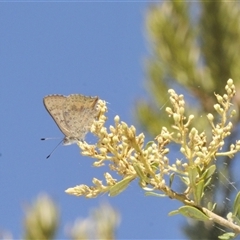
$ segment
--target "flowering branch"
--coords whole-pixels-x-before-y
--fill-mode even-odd
[[[98,118],[91,127],[91,132],[98,137],[98,142],[94,145],[90,145],[86,142],[79,142],[78,145],[82,151],[83,155],[95,158],[94,167],[101,167],[108,161],[110,170],[116,173],[121,178],[120,180],[114,179],[109,172],[104,174],[106,185],[96,178],[93,179],[93,186],[80,185],[66,190],[67,193],[77,196],[84,196],[88,198],[96,197],[100,194],[108,192],[110,196],[115,196],[125,190],[132,180],[138,179],[140,187],[147,191],[147,195],[156,195],[156,192],[162,192],[164,195],[182,202],[184,206],[175,211],[171,212],[170,215],[178,213],[203,221],[213,221],[228,227],[234,231],[234,234],[240,233],[240,227],[234,223],[215,214],[212,209],[201,206],[205,188],[209,185],[212,177],[216,170],[216,162],[219,156],[227,156],[231,159],[240,149],[240,140],[231,145],[229,150],[223,151],[222,149],[225,143],[225,139],[230,135],[233,126],[229,119],[233,117],[236,112],[230,108],[232,99],[235,94],[235,87],[232,80],[229,79],[225,88],[226,92],[223,96],[215,94],[217,102],[214,107],[218,115],[218,120],[214,119],[213,115],[209,113],[207,117],[212,128],[212,136],[208,136],[204,131],[200,133],[194,126],[194,115],[185,116],[185,103],[183,95],[177,95],[173,89],[169,90],[170,100],[172,107],[167,107],[166,111],[173,120],[172,131],[163,126],[161,133],[152,141],[144,144],[145,135],[142,133],[137,136],[135,126],[129,126],[117,116],[114,119],[115,124],[108,129],[105,127],[107,107],[105,101],[99,100],[98,103],[99,114]],[[176,159],[175,163],[171,164],[168,157],[169,150],[166,146],[170,143],[177,143],[180,147],[180,151],[184,156],[182,160]],[[181,193],[177,193],[172,189],[172,185],[175,180],[174,176],[179,176],[179,178],[185,185],[185,190]],[[235,215],[231,216],[234,221],[238,221],[239,216],[238,211],[233,209]],[[167,178],[171,184],[166,184]]]

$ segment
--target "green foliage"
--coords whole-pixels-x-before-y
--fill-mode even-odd
[[[239,88],[240,70],[239,66],[240,58],[240,5],[239,1],[200,1],[196,2],[180,1],[175,1],[171,0],[152,5],[146,16],[147,35],[152,49],[151,54],[146,63],[146,67],[148,75],[145,83],[151,97],[151,101],[139,100],[136,111],[137,119],[141,127],[151,136],[156,136],[161,130],[162,126],[171,127],[172,123],[170,119],[159,110],[164,106],[169,105],[165,93],[168,88],[173,88],[183,92],[187,99],[190,99],[185,107],[185,111],[187,115],[192,114],[197,117],[198,121],[197,127],[198,131],[204,130],[207,136],[210,137],[212,129],[204,115],[211,113],[209,117],[216,120],[218,112],[214,112],[214,101],[213,91],[222,95],[224,91],[225,81],[230,77],[235,80],[237,91]],[[231,199],[233,188],[231,182],[234,182],[231,170],[234,163],[234,158],[230,162],[228,157],[219,155],[217,163],[211,177],[209,177],[207,182],[200,180],[196,183],[198,188],[194,193],[196,199],[199,202],[203,193],[205,197],[201,200],[206,206],[210,203],[216,206],[216,199],[218,195],[218,202],[216,210],[220,216],[226,216],[227,210],[230,206],[221,203],[226,199]],[[185,231],[190,239],[215,239],[221,231],[219,226],[212,226],[199,223],[193,226],[185,227]],[[236,115],[231,121],[233,125],[233,133],[236,131],[236,127],[240,118],[239,112],[240,104],[239,94],[234,96],[232,103],[236,111]],[[225,142],[223,148],[229,148],[235,137],[233,134]],[[199,169],[194,168],[190,171],[192,182]],[[184,176],[181,176],[183,182],[187,185],[189,179]],[[177,176],[172,173],[171,178]],[[238,221],[238,217],[233,219]]]
[[[236,1],[201,1],[193,3],[186,1],[166,1],[157,5],[152,5],[146,17],[146,23],[149,39],[152,49],[152,53],[147,62],[148,77],[146,82],[146,86],[151,96],[152,101],[148,102],[142,99],[137,103],[137,118],[143,129],[147,131],[150,135],[155,136],[160,132],[162,125],[170,125],[168,118],[159,111],[166,102],[166,93],[169,88],[179,88],[184,90],[184,95],[188,95],[196,99],[193,104],[189,103],[185,109],[187,113],[191,113],[199,117],[199,128],[206,129],[208,123],[205,119],[200,117],[207,112],[212,112],[212,108],[214,101],[213,92],[223,93],[225,82],[229,77],[233,78],[238,84],[240,73],[239,63],[240,61],[240,47],[239,43],[240,35],[240,4]],[[240,105],[239,99],[236,96],[235,101],[237,111]],[[190,16],[190,6],[191,10],[195,9],[195,13]],[[198,9],[199,15],[196,13]]]

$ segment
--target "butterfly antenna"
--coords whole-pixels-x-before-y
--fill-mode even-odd
[[[57,148],[63,141],[62,139],[51,152],[46,158],[47,160]],[[46,140],[55,139],[57,138],[41,138],[41,140]]]
[[[41,138],[42,141],[47,140],[58,139],[60,138],[55,137],[57,138]]]

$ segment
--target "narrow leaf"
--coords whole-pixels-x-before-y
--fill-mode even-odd
[[[233,208],[233,215],[238,215],[238,213],[240,205],[240,192],[238,192],[234,201]]]
[[[169,187],[171,188],[175,175],[175,173],[171,173],[170,175],[169,182]]]
[[[222,235],[217,237],[220,239],[228,240],[231,239],[235,238],[235,233],[231,232],[227,232],[229,233],[225,233]]]
[[[113,197],[114,196],[118,195],[119,194],[127,188],[129,184],[129,183],[135,178],[131,176],[131,177],[124,178],[124,179],[118,182],[113,186],[110,188],[109,192],[109,196]]]
[[[195,194],[197,204],[199,204],[203,195],[204,185],[204,180],[199,181],[196,185],[196,189]]]
[[[149,179],[139,166],[138,164],[133,164],[133,166],[137,174],[141,181],[143,181],[147,183],[149,182]]]
[[[187,217],[188,217],[201,221],[205,221],[209,220],[208,216],[207,216],[202,212],[198,209],[194,207],[190,206],[183,206],[178,209],[178,213],[179,213]],[[176,213],[172,214],[172,213],[171,211],[171,215],[173,215]]]
[[[204,175],[204,179],[208,179],[210,177],[214,174],[216,169],[216,165],[212,165],[204,172],[203,177]]]
[[[146,191],[145,196],[149,196],[160,197],[166,197],[168,196],[164,194],[160,194],[153,192],[147,192]]]

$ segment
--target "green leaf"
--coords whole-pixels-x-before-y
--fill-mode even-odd
[[[207,179],[213,175],[215,173],[216,169],[216,165],[211,165],[210,167],[206,169],[206,170],[203,174],[203,178],[206,179]]]
[[[171,173],[170,175],[169,182],[169,187],[171,188],[175,175],[175,173]]]
[[[197,168],[195,166],[191,166],[193,167],[190,167],[188,172],[189,176],[190,184],[193,185],[195,184],[196,180],[197,178],[198,180],[199,174]]]
[[[170,212],[169,215],[170,216],[177,214],[182,214],[184,216],[188,217],[201,221],[208,221],[209,219],[209,217],[203,213],[203,212],[196,208],[192,206],[185,206],[181,207],[177,210]]]
[[[144,148],[145,151],[148,147],[152,146],[153,142],[154,144],[154,141],[150,141],[147,143],[146,144]]]
[[[211,177],[207,179],[207,180],[204,184],[204,188],[210,184],[212,178]]]
[[[212,202],[208,202],[207,207],[210,211],[214,211],[214,209],[215,209],[217,204],[215,203],[213,204]]]
[[[179,214],[179,211],[177,210],[173,210],[175,211],[172,211],[167,215],[171,216]]]
[[[134,163],[133,166],[137,174],[141,181],[145,181],[143,182],[149,183],[149,179],[139,166],[137,163]]]
[[[146,191],[145,196],[149,196],[160,197],[166,197],[168,196],[164,194],[160,194],[153,192],[147,192]]]
[[[189,186],[190,182],[188,177],[182,176],[180,176],[181,181],[187,186]]]
[[[199,204],[203,195],[204,185],[204,180],[199,181],[196,185],[196,189],[195,194],[196,199],[195,199],[197,203],[198,204]]]
[[[217,238],[222,239],[226,240],[235,238],[235,233],[231,232],[227,232],[229,233],[225,233]]]
[[[129,184],[135,177],[131,176],[131,177],[124,178],[124,179],[118,182],[113,186],[110,188],[109,192],[109,196],[113,197],[114,196],[118,195],[119,194],[127,188]]]
[[[238,192],[234,201],[233,208],[233,215],[237,215],[235,216],[239,215],[240,200],[240,192]]]

